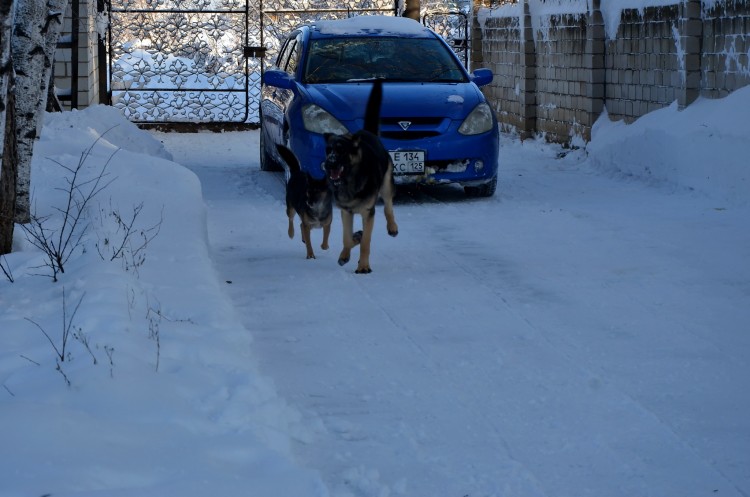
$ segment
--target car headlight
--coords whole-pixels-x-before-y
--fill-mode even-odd
[[[493,126],[492,111],[490,107],[487,103],[481,103],[473,110],[460,126],[458,130],[459,133],[465,135],[474,135],[486,132],[492,129]]]
[[[306,105],[302,110],[302,116],[305,129],[311,132],[323,134],[326,133],[339,134],[337,135],[347,134],[348,130],[334,117],[329,112],[314,104]]]

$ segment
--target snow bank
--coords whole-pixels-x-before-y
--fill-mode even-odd
[[[267,495],[296,497],[328,495],[317,475],[295,467],[290,454],[290,437],[305,439],[308,430],[299,424],[300,416],[279,399],[272,384],[258,374],[251,356],[251,342],[217,278],[208,255],[205,212],[199,180],[193,173],[172,161],[160,143],[122,118],[114,109],[99,106],[83,111],[48,115],[32,166],[33,212],[48,217],[45,227],[60,227],[70,173],[63,167],[76,168],[83,150],[90,149],[76,182],[84,189],[104,171],[102,184],[110,183],[88,206],[80,227],[88,227],[56,284],[51,281],[43,254],[25,239],[20,228],[16,228],[16,251],[2,260],[16,282],[0,279],[0,322],[4,343],[0,353],[0,496],[42,495],[71,496],[148,496]],[[134,227],[122,255],[111,260],[126,238],[118,217]],[[71,329],[63,350],[64,327]]]
[[[715,100],[701,98],[680,112],[676,104],[647,114],[630,125],[611,121],[605,111],[592,128],[592,139],[587,148],[591,163],[598,169],[659,184],[695,190],[729,203],[746,205],[750,200],[750,166],[746,154],[750,123],[747,118],[747,110],[750,106],[750,86],[736,91],[723,99]]]
[[[49,147],[43,146],[42,150],[57,150],[57,142],[62,140],[65,145],[64,149],[69,150],[76,154],[92,145],[100,136],[104,135],[103,146],[107,142],[110,146],[150,156],[172,160],[172,156],[160,143],[147,133],[140,132],[136,125],[124,119],[121,112],[112,107],[100,105],[89,108],[83,111],[73,110],[69,112],[45,114],[44,130],[41,138],[41,142],[51,142]]]

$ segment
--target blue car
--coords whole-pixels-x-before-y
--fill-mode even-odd
[[[496,191],[499,144],[498,124],[494,113],[478,88],[493,81],[492,71],[481,68],[469,74],[446,42],[434,32],[411,19],[385,16],[359,16],[347,19],[320,21],[294,29],[282,46],[274,66],[264,72],[262,88],[260,150],[261,169],[271,171],[287,167],[277,150],[278,145],[291,149],[299,159],[302,168],[315,177],[324,177],[325,133],[346,134],[362,130],[366,104],[374,79],[383,79],[383,102],[381,110],[381,140],[393,159],[395,184],[428,184],[459,183],[471,196],[492,196]]]

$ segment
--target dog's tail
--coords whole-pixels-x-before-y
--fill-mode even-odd
[[[364,129],[369,132],[375,135],[379,135],[380,125],[380,110],[382,102],[382,87],[383,83],[382,79],[377,79],[373,81],[373,86],[367,104],[364,121]]]
[[[277,149],[282,159],[286,162],[289,167],[290,172],[300,171],[301,169],[300,163],[295,155],[291,150],[286,147],[277,144]]]

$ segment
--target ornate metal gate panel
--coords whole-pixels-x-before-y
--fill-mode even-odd
[[[465,67],[469,67],[470,42],[469,29],[469,18],[467,13],[456,11],[429,10],[422,15],[422,23],[442,36],[448,43],[461,60]]]
[[[254,118],[251,103],[253,99],[251,88],[257,90],[259,71],[252,72],[253,67],[261,65],[258,60],[245,58],[243,47],[253,44],[260,45],[260,29],[249,32],[247,0],[112,0],[110,14],[110,86],[113,106],[120,109],[130,120],[138,122],[245,122]]]
[[[442,36],[454,50],[467,68],[470,64],[471,43],[470,30],[470,14],[472,10],[472,0],[421,0],[421,19],[423,24]]]

